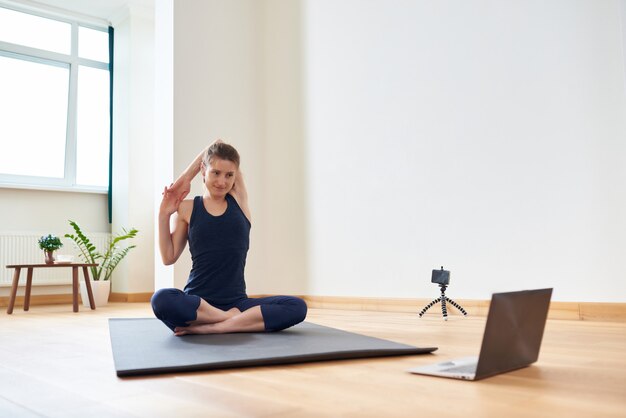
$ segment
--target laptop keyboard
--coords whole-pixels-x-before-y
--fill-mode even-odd
[[[448,368],[444,370],[445,372],[462,373],[475,373],[477,365],[475,364],[469,364],[465,365],[453,367]]]

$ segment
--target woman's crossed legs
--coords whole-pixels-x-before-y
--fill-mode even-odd
[[[300,298],[289,296],[276,296],[261,298],[245,298],[231,304],[222,306],[213,306],[198,296],[186,294],[178,289],[161,289],[153,295],[151,302],[154,313],[164,324],[174,331],[175,335],[271,331],[279,331],[302,322],[306,316],[307,308],[306,303]]]

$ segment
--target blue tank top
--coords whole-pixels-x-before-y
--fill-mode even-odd
[[[199,296],[211,304],[220,305],[229,304],[246,297],[246,287],[244,276],[247,252],[249,248],[249,237],[251,225],[233,196],[226,194],[227,209],[221,216],[213,216],[205,209],[202,196],[195,196],[189,225],[188,236],[189,246],[192,258],[192,268],[185,289],[186,293]]]

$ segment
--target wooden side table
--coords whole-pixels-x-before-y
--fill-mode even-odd
[[[90,280],[88,271],[88,267],[95,267],[99,264],[81,263],[57,263],[53,264],[25,264],[7,265],[6,268],[15,268],[13,277],[11,293],[8,307],[7,314],[12,314],[15,302],[21,269],[27,269],[27,278],[24,302],[24,312],[29,310],[33,270],[36,268],[49,268],[72,267],[72,273],[73,307],[73,312],[78,312],[78,269],[82,268],[91,309],[95,310],[95,305]]]

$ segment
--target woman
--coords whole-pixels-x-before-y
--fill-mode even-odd
[[[239,168],[239,155],[234,147],[219,140],[213,143],[198,156],[173,185],[164,190],[158,218],[160,251],[164,264],[169,265],[177,261],[188,240],[193,264],[184,292],[178,289],[161,289],[154,294],[151,301],[154,314],[178,335],[241,332],[278,331],[304,321],[308,307],[302,299],[289,296],[279,296],[260,298],[247,298],[244,271],[247,252],[249,247],[250,213],[247,194],[242,174]],[[201,171],[205,189],[204,195],[190,200],[183,200],[190,190],[190,182]]]

